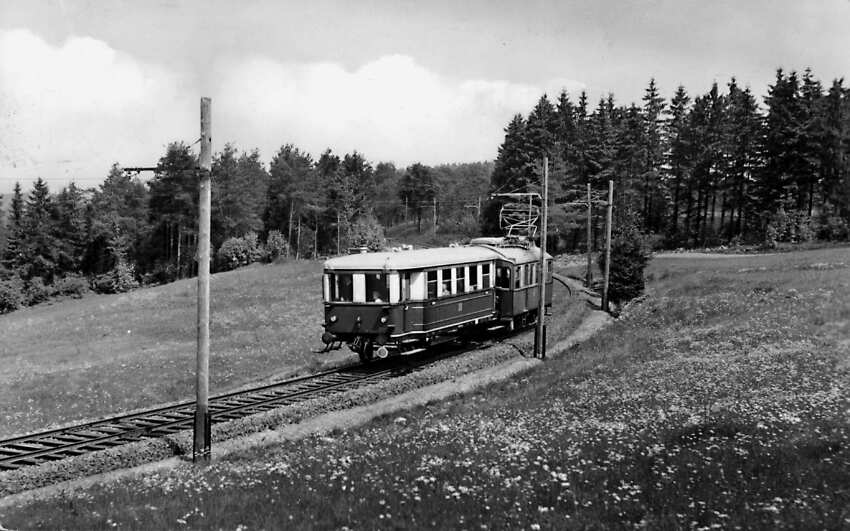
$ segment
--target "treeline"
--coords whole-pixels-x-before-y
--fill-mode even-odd
[[[385,245],[385,228],[405,223],[412,230],[434,229],[436,215],[441,227],[465,227],[473,234],[478,228],[477,209],[468,206],[479,205],[488,187],[492,163],[455,164],[430,167],[418,163],[402,170],[385,161],[372,166],[358,151],[340,157],[327,150],[316,159],[294,145],[285,144],[266,165],[256,150],[240,151],[228,143],[212,160],[212,231],[213,269],[220,271],[253,262],[283,257],[314,258],[357,246],[376,248]],[[198,192],[196,154],[184,143],[173,143],[158,162],[156,174],[145,181],[114,164],[103,183],[94,189],[82,190],[73,183],[52,194],[41,178],[26,193],[17,183],[5,214],[0,212],[0,258],[0,313],[57,295],[79,295],[90,289],[107,293],[127,291],[139,285],[161,283],[196,274]]]
[[[491,180],[491,192],[539,191],[541,156],[547,153],[552,161],[550,192],[560,204],[583,199],[587,182],[597,194],[606,191],[608,179],[615,182],[615,215],[636,220],[641,230],[652,235],[656,247],[705,246],[742,243],[765,244],[816,239],[847,240],[850,224],[850,93],[839,78],[826,90],[808,68],[803,74],[778,70],[773,84],[769,86],[762,107],[748,87],[741,87],[734,77],[723,90],[715,82],[705,94],[691,95],[680,85],[668,102],[651,79],[640,104],[616,105],[613,94],[601,99],[592,109],[585,92],[574,103],[564,91],[553,104],[544,94],[527,117],[516,115],[507,126]],[[584,211],[573,206],[554,209],[553,220],[556,239],[561,247],[581,248],[584,235]],[[484,229],[496,233],[500,202],[490,202],[486,211]],[[599,239],[600,217],[595,217],[594,239]]]

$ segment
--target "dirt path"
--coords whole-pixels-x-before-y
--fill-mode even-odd
[[[663,252],[661,253],[654,253],[652,258],[701,258],[712,259],[731,258],[754,257],[771,256],[777,253],[717,253],[695,252]]]

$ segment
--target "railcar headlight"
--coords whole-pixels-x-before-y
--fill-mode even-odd
[[[381,318],[380,316],[380,321],[383,325],[384,324],[387,322],[387,318],[386,316],[382,316]]]
[[[336,315],[332,315],[329,317],[329,321],[332,323],[335,323],[337,321],[337,317]]]

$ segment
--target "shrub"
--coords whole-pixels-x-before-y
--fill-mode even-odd
[[[818,238],[831,241],[845,241],[850,239],[850,226],[846,220],[839,216],[828,216],[819,224]]]
[[[80,298],[86,293],[90,291],[89,287],[89,283],[87,279],[78,275],[68,275],[54,282],[53,286],[53,294],[61,296],[69,296],[75,298]]]
[[[266,256],[265,248],[258,242],[257,233],[250,232],[241,237],[232,237],[226,240],[221,246],[218,251],[217,256],[218,269],[226,271],[241,267],[260,260]]]
[[[265,248],[266,246],[267,256],[269,261],[275,261],[284,256],[288,256],[289,252],[289,246],[285,238],[279,230],[273,230],[268,233]]]
[[[135,270],[133,265],[129,264],[123,260],[119,260],[115,267],[108,272],[96,277],[93,282],[93,289],[99,293],[123,293],[139,287],[139,283],[135,277]]]
[[[785,242],[794,243],[805,242],[813,240],[816,234],[817,228],[817,224],[804,211],[792,211],[786,212],[782,207],[778,211],[770,215],[765,230],[765,246],[769,248],[774,248],[778,242]]]
[[[27,305],[34,305],[46,301],[51,295],[51,291],[44,283],[43,279],[40,277],[33,277],[27,281],[24,293],[24,303]]]
[[[382,249],[386,246],[386,240],[383,227],[373,215],[369,214],[358,218],[351,227],[351,247],[366,247],[371,251],[378,251]]]
[[[18,309],[24,304],[24,282],[19,278],[13,277],[6,280],[0,280],[0,314],[8,313]]]
[[[644,271],[650,258],[643,236],[640,232],[636,223],[632,217],[627,215],[623,221],[614,228],[612,235],[611,262],[608,293],[609,300],[619,304],[639,296],[643,291],[645,286]],[[604,272],[605,262],[605,252],[599,256],[599,266]]]

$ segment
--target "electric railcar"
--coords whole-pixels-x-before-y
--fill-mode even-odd
[[[324,264],[323,287],[325,318],[322,339],[328,348],[345,343],[364,360],[420,352],[428,346],[466,334],[488,330],[520,328],[537,321],[539,283],[544,276],[540,271],[540,249],[523,240],[500,238],[479,238],[464,246],[355,254],[329,259]],[[545,306],[551,306],[552,257],[547,254],[545,280],[547,284]]]

